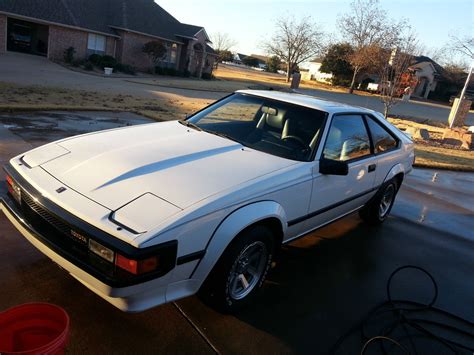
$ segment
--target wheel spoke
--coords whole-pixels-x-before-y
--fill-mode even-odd
[[[234,292],[238,292],[239,291],[238,288],[239,277],[236,275],[235,275],[232,280],[231,283],[230,289]]]
[[[248,288],[249,287],[249,283],[246,278],[243,274],[240,274],[238,277],[238,278],[240,281],[242,285],[244,290]]]
[[[258,275],[258,271],[255,267],[251,266],[250,265],[247,269],[247,272],[253,277],[259,276]]]
[[[261,254],[259,250],[256,250],[254,251],[250,254],[248,258],[249,262],[254,261],[252,260],[259,259],[261,255]]]

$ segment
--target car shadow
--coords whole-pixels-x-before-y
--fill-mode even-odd
[[[284,247],[259,296],[247,307],[232,315],[219,314],[199,301],[198,297],[191,297],[177,302],[222,353],[248,353],[252,354],[275,353],[328,354],[344,334],[360,323],[374,307],[387,300],[387,281],[394,270],[404,265],[415,265],[423,268],[432,274],[438,285],[438,296],[435,306],[472,321],[472,283],[465,283],[470,277],[473,265],[470,252],[473,243],[462,237],[402,218],[391,217],[381,226],[371,227],[364,223],[354,214]],[[391,289],[396,298],[428,304],[434,295],[433,283],[424,274],[411,271],[399,276]],[[360,353],[363,344],[359,330],[342,343],[336,354],[347,354]],[[440,343],[427,341],[422,344],[423,353],[436,353]],[[442,333],[449,338],[453,335]]]
[[[250,306],[241,310],[233,316],[219,314],[202,304],[195,296],[178,302],[194,321],[206,329],[206,334],[216,343],[216,347],[230,353],[241,352],[242,338],[247,339],[246,348],[249,353],[258,353],[258,349],[265,349],[265,353],[324,353],[368,310],[359,304],[375,303],[384,297],[384,284],[374,291],[372,284],[369,293],[366,282],[374,277],[368,275],[377,272],[378,260],[373,251],[377,249],[378,238],[383,234],[383,229],[364,225],[356,214],[284,246],[278,256],[276,265],[270,273],[261,293]],[[353,303],[353,312],[346,312],[340,303],[346,304],[349,293]],[[237,334],[231,330],[238,328]]]

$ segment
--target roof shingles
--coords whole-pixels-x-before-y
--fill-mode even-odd
[[[130,30],[173,41],[180,41],[179,37],[194,37],[203,27],[186,24],[180,22],[152,0],[0,0],[0,11],[38,19],[45,21],[67,25],[112,35],[116,35],[114,28]]]

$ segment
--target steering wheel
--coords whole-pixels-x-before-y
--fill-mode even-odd
[[[291,141],[297,143],[304,149],[306,149],[310,147],[299,137],[291,135],[290,135],[282,138],[282,141]]]

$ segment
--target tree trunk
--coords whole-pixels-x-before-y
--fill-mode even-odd
[[[351,94],[353,93],[356,82],[356,78],[359,70],[356,66],[354,69],[354,72],[352,80],[349,91],[350,95]]]
[[[291,70],[292,66],[291,63],[288,63],[287,66],[287,76],[286,80],[288,84],[289,83],[291,78],[292,72],[291,74]]]
[[[387,121],[388,118],[390,107],[388,104],[384,104],[384,116]]]

